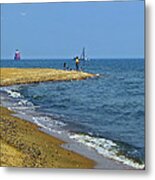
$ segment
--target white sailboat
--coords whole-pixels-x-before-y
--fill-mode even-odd
[[[80,61],[88,61],[89,60],[87,56],[86,55],[85,46],[82,51],[82,53],[80,57]]]

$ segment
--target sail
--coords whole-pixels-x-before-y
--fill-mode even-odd
[[[81,60],[85,61],[89,59],[86,57],[86,55],[85,46],[82,51],[82,53],[80,57],[80,61]]]

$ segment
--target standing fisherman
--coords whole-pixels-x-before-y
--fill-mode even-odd
[[[75,59],[76,66],[76,70],[79,71],[79,60],[78,55]]]
[[[64,62],[64,70],[66,70],[66,62]]]

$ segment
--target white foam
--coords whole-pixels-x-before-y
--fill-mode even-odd
[[[2,87],[1,90],[7,92],[9,95],[10,96],[14,98],[18,98],[22,96],[21,95],[17,90],[17,88],[13,87]]]
[[[35,123],[39,126],[46,130],[48,130],[50,132],[56,132],[60,134],[61,134],[62,129],[61,129],[64,125],[65,127],[65,123],[55,120],[50,117],[46,116],[41,116],[37,117],[34,117],[32,118],[34,122]]]
[[[33,103],[28,101],[29,100],[21,99],[17,104],[21,106],[34,106]]]
[[[118,155],[119,151],[117,149],[117,144],[110,140],[109,140],[102,138],[90,137],[92,136],[86,135],[72,134],[71,133],[70,138],[75,140],[79,142],[80,143],[84,144],[90,148],[92,148],[96,150],[97,152],[105,157],[112,159],[113,159],[122,163],[129,166],[133,167],[137,169],[143,169],[144,167],[144,165],[143,164],[139,164],[131,159],[129,159],[126,157],[122,155]]]
[[[21,97],[21,94],[18,92],[13,91],[9,90],[7,92],[9,95],[10,96],[14,98],[17,98]]]
[[[53,124],[49,123],[51,124],[44,124],[44,121],[51,119],[48,117],[33,117],[34,123],[38,125],[40,127],[44,129],[42,130],[48,131],[50,134],[50,132],[53,133],[60,134],[58,135],[62,134],[62,131],[59,130],[54,128]]]
[[[99,75],[101,74],[96,74],[97,77],[101,76]]]

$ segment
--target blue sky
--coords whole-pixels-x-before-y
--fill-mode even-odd
[[[20,50],[24,59],[29,58],[71,58],[77,55],[80,55],[83,47],[86,47],[87,53],[90,58],[94,57],[99,58],[133,58],[144,57],[144,1],[130,1],[128,2],[90,2],[68,3],[54,3],[32,4],[5,4],[1,5],[1,58],[13,58],[14,53],[16,48]]]

